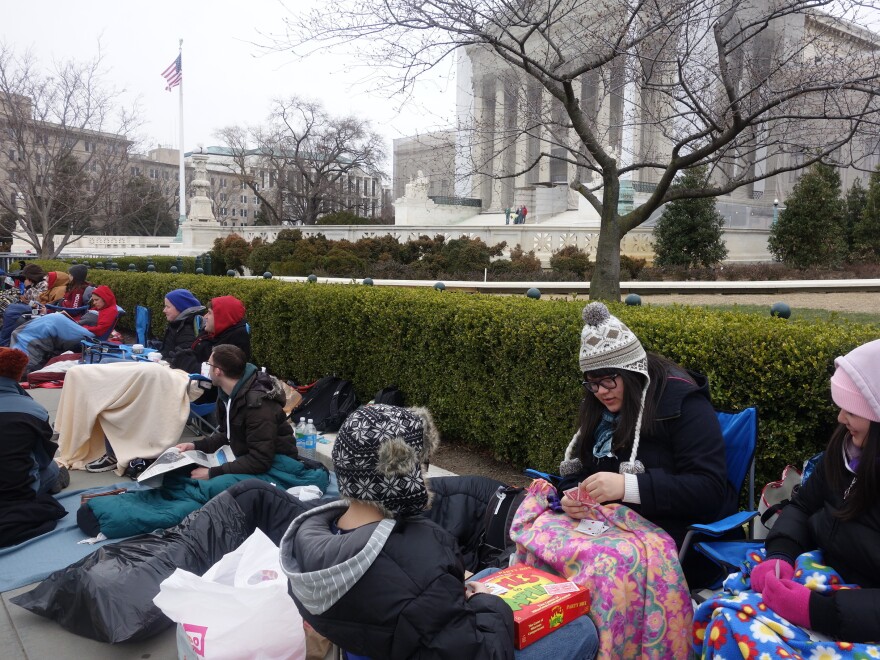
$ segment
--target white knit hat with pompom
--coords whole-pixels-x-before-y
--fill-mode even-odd
[[[622,462],[620,468],[621,473],[639,473],[644,471],[643,465],[637,460],[637,456],[644,405],[650,380],[647,355],[641,343],[634,333],[621,321],[610,313],[607,307],[601,302],[592,302],[584,308],[582,315],[585,324],[582,331],[579,358],[580,370],[585,373],[600,370],[627,370],[642,374],[645,378],[630,459],[628,462]],[[563,474],[571,474],[581,471],[580,460],[571,458],[579,446],[580,434],[576,433],[567,449],[560,470]]]

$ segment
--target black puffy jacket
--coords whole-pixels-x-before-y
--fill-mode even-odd
[[[782,512],[772,528],[765,543],[768,555],[781,554],[793,559],[802,553],[817,549],[822,549],[824,562],[836,570],[847,583],[858,584],[862,589],[839,590],[828,596],[812,593],[810,601],[810,620],[815,630],[847,642],[880,642],[880,498],[875,498],[873,506],[855,520],[842,521],[835,514],[844,504],[844,488],[833,489],[827,476],[824,456],[817,465],[812,475]],[[849,483],[853,475],[847,472],[844,483]]]

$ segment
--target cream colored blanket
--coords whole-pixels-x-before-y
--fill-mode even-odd
[[[55,429],[59,436],[59,455],[55,458],[60,464],[73,469],[84,469],[86,464],[101,457],[105,452],[104,437],[108,439],[118,461],[117,473],[121,475],[131,459],[136,457],[153,458],[169,447],[178,443],[189,414],[188,375],[183,371],[148,362],[120,362],[101,365],[79,365],[69,370],[65,379],[55,421]]]

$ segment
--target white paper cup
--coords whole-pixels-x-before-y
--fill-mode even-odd
[[[135,354],[142,354],[144,351],[144,345],[140,344],[133,344],[132,347],[132,353]]]
[[[147,357],[150,361],[155,362],[159,362],[162,360],[162,356],[160,352],[156,351],[148,354]]]

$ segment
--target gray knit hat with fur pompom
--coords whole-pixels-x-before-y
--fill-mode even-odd
[[[333,447],[332,455],[340,493],[344,497],[373,503],[391,514],[404,516],[417,514],[427,508],[430,499],[422,469],[439,445],[439,435],[429,412],[422,408],[404,408],[381,404],[361,407],[347,417],[339,431]]]
[[[592,302],[583,309],[582,316],[585,324],[582,330],[579,357],[579,367],[584,374],[599,370],[614,371],[625,370],[642,374],[645,378],[635,430],[630,459],[620,464],[621,473],[637,473],[644,472],[644,466],[637,459],[642,419],[646,397],[650,381],[647,355],[637,336],[621,321],[610,313],[607,307],[601,302]],[[566,450],[564,459],[560,465],[560,473],[564,476],[580,472],[583,468],[578,456],[582,439],[578,430]]]

